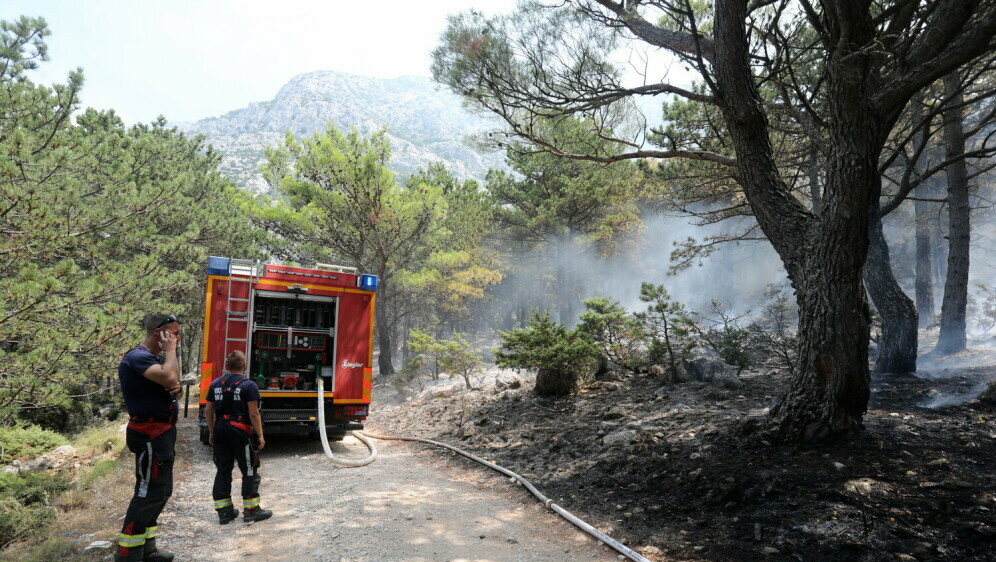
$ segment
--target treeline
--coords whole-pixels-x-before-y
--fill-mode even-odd
[[[712,28],[721,9],[698,5],[692,13],[667,10],[657,24],[612,12],[613,2],[602,6],[523,7],[516,13],[487,20],[475,13],[454,17],[435,55],[434,78],[509,125],[484,140],[507,154],[508,169],[491,171],[482,182],[459,179],[439,164],[402,178],[389,171],[390,147],[383,132],[367,136],[330,127],[302,139],[289,135],[267,151],[263,173],[275,198],[251,198],[217,172],[218,154],[160,121],[126,128],[112,112],[79,111],[80,72],[52,88],[31,83],[28,72],[45,58],[45,22],[29,19],[3,24],[0,125],[0,423],[28,420],[54,426],[75,408],[83,418],[113,387],[118,355],[140,338],[137,321],[146,311],[170,311],[185,318],[185,371],[196,368],[206,255],[348,264],[379,276],[377,335],[379,376],[392,376],[413,353],[444,353],[455,364],[468,365],[461,353],[477,337],[492,345],[497,332],[538,327],[581,347],[622,333],[643,361],[674,362],[674,348],[661,347],[660,324],[625,316],[607,296],[617,257],[639,260],[639,251],[670,252],[642,236],[647,219],[659,213],[687,214],[706,224],[738,219],[747,229],[684,242],[672,255],[677,270],[730,242],[752,240],[773,244],[788,275],[800,317],[796,350],[778,352],[791,360],[796,377],[773,418],[777,438],[809,442],[855,430],[867,404],[869,341],[876,340],[879,370],[893,372],[915,371],[917,323],[939,311],[920,287],[924,275],[945,286],[941,318],[943,354],[964,348],[969,299],[967,274],[972,212],[979,214],[991,195],[992,57],[975,43],[957,43],[932,72],[913,74],[916,84],[864,78],[865,91],[829,86],[826,77],[856,70],[845,56],[812,49],[812,21],[791,20],[767,2],[752,8],[772,29],[792,29],[790,36],[749,31],[774,45],[798,57],[776,61],[757,54],[757,67],[740,67],[747,54],[719,53],[688,19],[703,18],[709,33],[736,36],[739,20]],[[662,82],[634,90],[623,86],[608,59],[622,29],[638,20],[689,40],[659,44],[699,69],[703,81],[690,90]],[[897,282],[882,224],[916,235],[916,307]],[[676,93],[662,108],[665,125],[647,128],[631,98]],[[909,30],[938,27],[947,13],[902,13]],[[670,315],[664,274],[656,279],[626,279],[658,290],[658,317]],[[871,98],[889,100],[887,116],[860,112]],[[566,59],[550,52],[549,36],[560,36],[572,47]],[[933,249],[946,239],[944,257],[919,251],[921,235]],[[849,23],[871,16],[856,9],[833,17]],[[508,354],[516,336],[508,335],[497,360],[513,366]],[[979,30],[993,13],[981,9],[969,27]],[[875,73],[892,72],[896,59],[885,56]],[[580,321],[586,340],[570,340]],[[602,357],[624,351],[602,346]],[[779,286],[780,307],[790,306]],[[721,274],[735,283],[737,271]],[[724,279],[701,289],[708,294]]]
[[[139,323],[145,312],[167,311],[184,316],[187,325],[185,349],[194,349],[203,296],[203,265],[208,254],[260,256],[257,236],[248,219],[249,198],[216,171],[221,157],[200,141],[168,127],[164,120],[128,127],[111,111],[81,110],[79,95],[84,82],[81,70],[70,73],[65,84],[45,86],[31,82],[29,72],[46,59],[45,37],[49,32],[43,20],[24,18],[0,26],[0,262],[0,425],[22,420],[60,429],[78,428],[92,418],[92,405],[106,401],[116,384],[116,367],[122,353],[142,339]]]

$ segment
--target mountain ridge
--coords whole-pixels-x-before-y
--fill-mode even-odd
[[[354,128],[365,135],[385,127],[392,149],[392,157],[388,168],[404,177],[435,162],[442,162],[460,179],[482,179],[488,169],[503,167],[503,155],[495,152],[482,152],[470,146],[464,139],[496,127],[495,123],[467,110],[458,96],[436,88],[429,77],[405,76],[389,79],[375,78],[325,70],[300,74],[290,79],[271,100],[255,102],[221,115],[177,126],[189,134],[201,134],[223,156],[220,170],[241,187],[254,192],[265,192],[269,189],[258,170],[265,160],[264,147],[281,143],[288,130],[298,138],[323,130],[329,122],[341,130]]]

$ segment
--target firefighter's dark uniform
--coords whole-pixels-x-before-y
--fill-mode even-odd
[[[162,386],[144,377],[143,373],[152,365],[165,363],[165,358],[151,353],[146,347],[139,345],[125,354],[119,365],[118,373],[123,395],[130,417],[126,432],[126,445],[135,455],[135,469],[136,481],[134,493],[127,510],[118,543],[117,559],[131,561],[173,559],[159,552],[156,546],[157,520],[173,490],[173,471],[178,405],[175,397]]]
[[[248,402],[261,400],[257,384],[238,373],[226,373],[210,384],[206,399],[215,404],[215,419],[213,452],[217,471],[213,487],[214,506],[219,513],[220,520],[224,523],[228,513],[233,518],[239,513],[234,510],[231,494],[233,466],[237,463],[242,474],[242,494],[245,520],[252,520],[252,513],[269,513],[265,510],[260,510],[260,497],[258,491],[261,480],[258,470],[260,463],[248,410]]]

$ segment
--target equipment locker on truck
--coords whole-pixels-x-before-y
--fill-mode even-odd
[[[211,381],[221,376],[225,357],[233,350],[244,351],[248,363],[245,374],[256,382],[261,392],[260,410],[267,435],[278,433],[310,433],[318,430],[318,377],[322,378],[325,391],[323,402],[326,430],[330,438],[340,439],[349,431],[360,429],[369,412],[372,378],[373,345],[377,276],[359,273],[355,268],[322,264],[307,268],[278,265],[211,256],[208,261],[201,371],[199,420],[201,440],[206,443],[208,434],[204,419],[206,393]]]

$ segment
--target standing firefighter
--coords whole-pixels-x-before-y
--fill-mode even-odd
[[[222,525],[229,523],[238,516],[238,511],[234,508],[231,495],[233,465],[237,462],[242,475],[243,520],[247,522],[261,521],[272,517],[272,511],[260,508],[259,486],[261,481],[258,471],[260,464],[257,451],[265,446],[259,409],[260,393],[256,383],[242,376],[246,366],[246,356],[236,349],[225,358],[225,374],[211,383],[206,399],[205,418],[210,431],[209,442],[214,446],[214,460],[217,470],[213,488],[214,505]]]
[[[174,557],[172,553],[161,551],[156,548],[157,519],[172,493],[173,485],[173,468],[178,406],[175,394],[179,392],[179,365],[176,352],[180,331],[180,321],[173,315],[154,314],[146,316],[143,323],[146,333],[144,341],[125,354],[120,363],[118,373],[122,392],[130,418],[126,433],[127,446],[136,456],[135,466],[136,480],[134,493],[127,510],[119,540],[116,561],[171,561]]]

